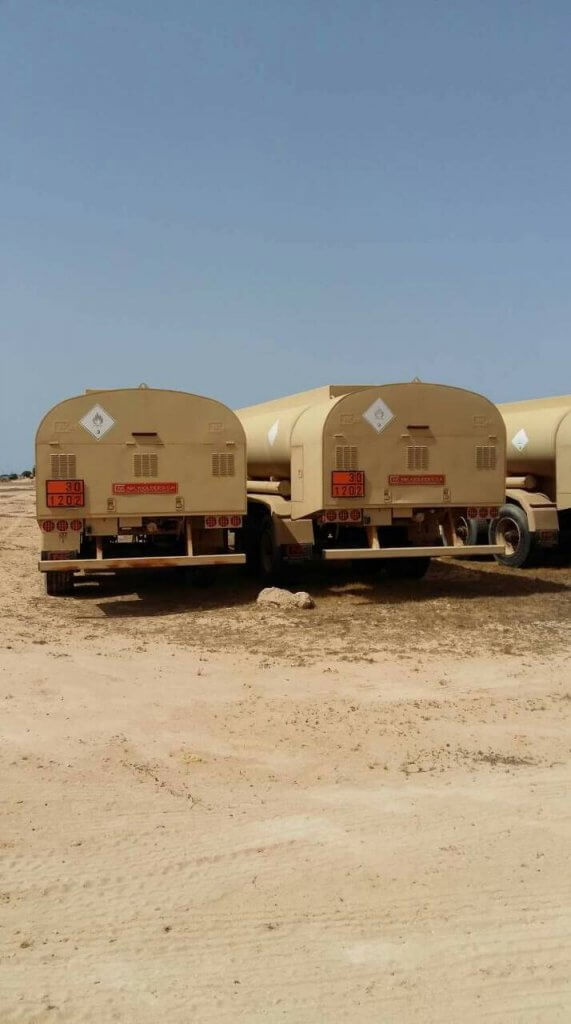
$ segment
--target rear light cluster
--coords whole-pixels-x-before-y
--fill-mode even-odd
[[[362,520],[362,511],[357,509],[343,509],[341,510],[330,510],[323,513],[320,518],[321,523],[360,523]]]
[[[209,515],[204,517],[204,524],[206,529],[215,529],[238,528],[242,526],[242,516],[238,515]]]
[[[498,515],[498,507],[469,507],[467,510],[467,514],[468,518],[493,519]]]
[[[81,531],[83,528],[83,521],[80,519],[72,519],[71,521],[60,519],[56,521],[52,520],[46,520],[42,521],[41,526],[42,530],[47,533],[52,533],[56,528],[59,533],[65,533],[69,530],[76,531]]]

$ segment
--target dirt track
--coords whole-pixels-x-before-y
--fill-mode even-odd
[[[317,599],[315,611],[269,612],[253,604],[257,589],[233,571],[206,592],[184,589],[168,575],[84,585],[74,599],[47,599],[36,567],[38,536],[29,486],[0,487],[0,566],[3,832],[0,892],[0,1021],[10,1022],[210,1022],[229,1021],[354,1022],[567,1022],[571,1016],[569,814],[571,683],[569,648],[571,572],[567,567],[509,573],[490,563],[435,564],[420,584],[398,585],[342,573],[305,575],[297,581]]]

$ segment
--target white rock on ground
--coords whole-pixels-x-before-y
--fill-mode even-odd
[[[269,587],[263,589],[259,594],[257,598],[257,604],[267,604],[279,607],[287,608],[291,608],[295,607],[305,609],[315,608],[315,603],[312,597],[306,592],[301,591],[295,593],[276,587]]]

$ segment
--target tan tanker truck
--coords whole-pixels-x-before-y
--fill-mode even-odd
[[[505,553],[495,556],[502,564],[517,567],[528,565],[538,558],[543,550],[570,543],[571,535],[571,395],[499,404],[499,409],[505,422],[507,437],[507,469],[506,496],[497,518],[491,522],[489,533],[490,542],[505,544]]]
[[[505,496],[505,429],[499,410],[483,396],[457,388],[416,382],[369,387],[326,386],[236,411],[246,431],[248,458],[248,515],[244,534],[249,563],[254,563],[265,578],[277,575],[284,562],[300,558],[318,557],[327,560],[364,559],[381,560],[391,574],[418,578],[426,572],[431,556],[454,557],[486,552],[498,554],[505,549],[500,542],[483,548],[466,544],[470,516],[494,517]]]
[[[45,575],[47,593],[53,595],[69,593],[76,573],[127,569],[177,567],[190,568],[245,563],[245,555],[235,548],[235,534],[240,530],[246,508],[245,432],[235,414],[217,400],[177,391],[142,388],[92,391],[66,400],[52,408],[40,423],[36,438],[37,517],[42,539],[39,568]]]

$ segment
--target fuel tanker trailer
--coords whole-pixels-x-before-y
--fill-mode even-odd
[[[571,395],[528,400],[498,405],[505,423],[507,435],[507,467],[506,496],[498,515],[490,524],[489,537],[491,543],[505,544],[505,553],[496,556],[501,563],[516,567],[523,567],[541,559],[541,552],[558,546],[568,547],[571,540]]]
[[[284,562],[312,557],[328,560],[379,560],[391,574],[418,578],[424,574],[432,556],[453,557],[504,551],[500,541],[482,548],[467,544],[469,520],[474,514],[496,515],[505,493],[505,429],[498,409],[484,397],[462,389],[414,381],[380,386],[326,386],[242,409],[236,412],[246,431],[248,472],[248,514],[244,537],[248,558],[265,578],[277,575]]]
[[[177,391],[143,387],[112,390],[95,390],[63,401],[46,413],[36,435],[37,519],[41,535],[40,571],[45,574],[47,594],[59,595],[71,592],[76,574],[114,570],[177,567],[188,569],[242,563],[246,556],[235,549],[235,537],[246,509],[245,437],[241,423],[230,409],[213,399]]]

